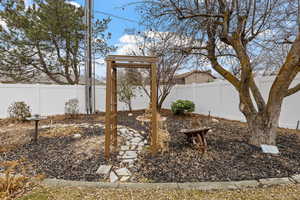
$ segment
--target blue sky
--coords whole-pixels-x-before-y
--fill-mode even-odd
[[[138,15],[135,11],[135,7],[136,6],[132,5],[127,6],[128,4],[136,2],[136,0],[108,0],[110,1],[104,0],[94,0],[94,10],[112,14],[113,15],[123,18],[127,18],[137,22],[140,20]],[[108,31],[112,33],[112,39],[108,42],[111,44],[116,44],[118,43],[120,38],[125,34],[124,30],[129,29],[133,29],[140,30],[144,27],[139,26],[138,23],[135,23],[117,18],[115,17],[111,17],[112,21],[109,25],[109,27]],[[108,17],[107,15],[95,12],[95,18],[100,19],[102,19]],[[78,3],[82,5],[84,5],[85,0],[71,0]]]
[[[140,21],[139,15],[136,13],[134,5],[128,5],[128,4],[136,2],[136,0],[94,0],[94,10],[112,14],[113,15],[123,18],[126,18],[137,22]],[[109,44],[118,46],[123,44],[120,44],[120,39],[126,34],[125,29],[134,29],[137,31],[142,31],[143,27],[136,23],[115,17],[111,17],[112,20],[109,25],[108,30],[112,34],[112,38],[108,42]],[[105,76],[105,65],[96,65],[96,74],[99,76]],[[108,17],[107,15],[95,12],[95,18],[102,19]],[[84,0],[71,0],[84,6]]]

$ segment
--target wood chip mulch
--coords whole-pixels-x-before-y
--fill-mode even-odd
[[[300,135],[298,132],[281,129],[277,141],[278,146],[281,153],[277,156],[263,154],[260,149],[252,146],[247,143],[249,133],[247,127],[242,123],[219,119],[219,124],[208,120],[206,116],[196,115],[208,126],[212,127],[212,132],[207,135],[208,147],[207,153],[204,155],[188,143],[185,136],[178,131],[183,128],[188,128],[190,116],[181,117],[172,115],[167,110],[162,114],[167,117],[168,130],[171,134],[170,151],[167,153],[153,157],[146,153],[140,156],[139,160],[136,164],[135,171],[136,177],[135,181],[148,182],[183,182],[244,180],[277,177],[284,177],[300,173]],[[34,175],[42,173],[51,178],[57,178],[71,180],[78,180],[97,181],[100,177],[95,174],[98,167],[102,164],[107,164],[104,158],[103,152],[103,148],[99,148],[99,150],[88,154],[84,153],[74,153],[74,145],[77,140],[69,136],[51,138],[47,137],[40,137],[37,146],[24,139],[25,143],[9,151],[0,153],[0,159],[5,160],[14,160],[25,157],[32,166],[30,173]],[[118,124],[128,126],[137,130],[147,132],[147,128],[134,119],[143,112],[134,112],[132,116],[128,116],[128,112],[119,112]],[[104,113],[87,118],[83,116],[74,120],[62,119],[56,120],[53,118],[52,123],[79,123],[87,122],[91,123],[98,122],[98,117]],[[79,140],[90,139],[104,134],[102,128],[85,128],[83,135]],[[111,164],[117,162],[114,155]]]

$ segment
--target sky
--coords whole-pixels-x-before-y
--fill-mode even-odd
[[[107,31],[112,34],[112,38],[108,42],[108,44],[113,45],[119,47],[117,51],[111,54],[125,54],[124,50],[128,46],[132,46],[134,42],[134,37],[130,37],[128,34],[130,30],[143,31],[143,27],[139,25],[140,18],[135,9],[135,5],[134,3],[138,0],[94,0],[94,13],[95,19],[101,19],[109,17],[112,19],[108,27]],[[104,61],[103,59],[99,59],[96,63],[103,63],[101,64],[96,64],[96,76],[101,77],[105,77],[106,73]],[[70,0],[70,4],[71,3],[75,5],[80,5],[84,6],[86,0]],[[26,6],[30,6],[33,2],[33,0],[24,0],[26,5]]]
[[[135,5],[127,5],[138,1],[135,0],[94,0],[94,4],[95,18],[98,19],[103,19],[109,16],[98,12],[98,11],[110,14],[114,16],[110,16],[112,20],[109,25],[108,30],[112,34],[112,38],[108,42],[109,44],[114,45],[120,47],[117,51],[112,54],[123,54],[123,47],[132,43],[132,37],[128,37],[128,30],[143,31],[143,27],[139,25],[140,18],[135,9]],[[105,76],[105,65],[96,65],[96,75],[101,77]],[[72,0],[80,5],[84,5],[85,0]],[[100,59],[98,62],[104,63]],[[128,19],[130,20],[119,19],[124,18]]]

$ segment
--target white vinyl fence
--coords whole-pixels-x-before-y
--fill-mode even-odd
[[[21,84],[0,84],[0,118],[4,118],[8,116],[7,111],[8,106],[13,102],[18,101],[24,101],[32,108],[32,114],[50,115],[63,114],[65,102],[73,98],[77,98],[79,101],[80,112],[85,113],[85,95],[84,86],[41,85]],[[201,84],[181,85],[176,85],[167,98],[163,105],[164,108],[170,108],[171,103],[178,99],[184,99],[193,101],[196,106],[195,112],[198,113],[208,115],[209,111],[212,116],[225,118],[234,120],[245,121],[245,119],[238,108],[239,102],[238,94],[232,86],[228,82],[222,81],[217,81],[217,82]],[[300,121],[300,108],[298,104],[300,101],[300,92],[285,99],[282,108],[280,119],[280,127],[296,128],[298,119]],[[132,103],[133,109],[140,109],[147,108],[149,103],[149,99],[141,89],[135,92],[137,94]],[[256,81],[265,99],[267,99],[269,90],[274,79],[273,77],[265,77],[257,79]],[[105,110],[105,86],[96,86],[96,110],[103,111]],[[122,103],[118,103],[118,110],[124,110],[128,108]],[[293,83],[293,85],[300,82],[300,76]]]

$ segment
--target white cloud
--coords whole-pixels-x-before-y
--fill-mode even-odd
[[[73,5],[78,8],[82,6],[78,3],[73,1],[68,1],[66,2],[72,5]]]
[[[143,40],[143,38],[139,36],[135,35],[132,35],[126,34],[122,36],[119,40],[119,42],[124,43],[130,43],[132,44]]]
[[[7,32],[8,30],[8,28],[6,22],[1,19],[0,20],[0,26],[2,26],[2,28],[6,30]]]
[[[116,52],[117,55],[127,55],[131,53],[132,51],[137,52],[138,50],[138,45],[137,47],[138,42],[141,42],[143,38],[139,36],[135,35],[124,34],[119,40],[118,48]]]

